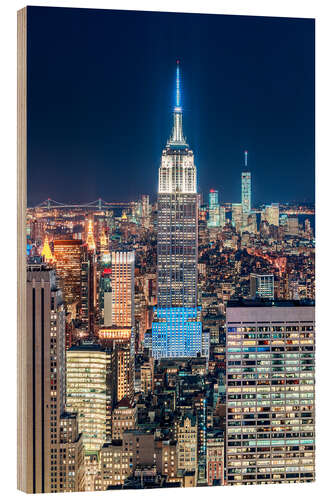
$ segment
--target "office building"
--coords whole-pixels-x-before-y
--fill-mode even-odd
[[[255,274],[250,274],[250,296],[253,298],[264,298],[274,300],[274,274],[265,275]]]
[[[313,481],[315,477],[315,427],[314,394],[315,361],[314,302],[288,301],[275,302],[237,300],[229,302],[226,313],[227,338],[226,343],[227,402],[226,439],[226,484],[252,484]]]
[[[226,224],[226,211],[225,207],[220,205],[219,208],[219,224],[221,228],[225,228],[224,227]]]
[[[119,402],[124,398],[128,397],[131,401],[134,396],[134,355],[132,347],[133,337],[133,329],[129,327],[106,327],[100,328],[98,335],[99,343],[112,351],[113,358],[114,380],[114,390],[113,394],[114,402]]]
[[[27,444],[26,448],[25,465],[26,472],[24,490],[30,493],[46,493],[68,491],[83,491],[82,448],[82,438],[76,430],[76,415],[72,415],[71,420],[73,427],[72,432],[64,434],[63,423],[66,418],[64,414],[65,404],[65,311],[61,291],[57,286],[55,271],[44,264],[36,264],[27,266],[27,336],[26,340],[27,358],[26,396],[26,421],[21,423]],[[77,458],[70,466],[71,474],[66,473],[62,455],[64,447]]]
[[[299,235],[299,228],[298,217],[296,216],[288,216],[286,234],[290,235],[295,236]]]
[[[273,225],[278,227],[279,225],[279,217],[280,219],[279,210],[279,204],[277,203],[271,203],[273,204],[265,206],[264,214],[262,214],[262,220],[265,220],[268,224]]]
[[[57,274],[65,303],[67,305],[80,302],[81,294],[81,269],[82,247],[82,240],[56,240],[53,242],[54,246],[54,256]]]
[[[209,217],[208,224],[207,222],[208,227],[219,227],[220,225],[220,213],[219,200],[218,191],[213,189],[211,189],[209,193]]]
[[[233,203],[232,206],[232,224],[235,228],[237,232],[240,232],[243,224],[243,205],[240,203]]]
[[[111,437],[111,419],[112,397],[112,377],[111,354],[108,350],[91,342],[86,342],[78,346],[72,346],[66,353],[66,360],[67,398],[66,405],[68,412],[78,412],[78,420],[79,430],[83,435],[83,440],[85,455],[99,451],[104,443]]]
[[[134,327],[134,278],[135,256],[134,251],[111,251],[111,277],[112,299],[112,325],[122,326],[123,327]]]
[[[197,271],[198,249],[198,213],[197,178],[193,152],[189,148],[183,134],[182,123],[182,110],[180,102],[180,89],[179,62],[177,62],[176,93],[176,104],[173,115],[174,124],[172,134],[163,152],[159,172],[158,205],[157,254],[158,282],[158,294],[152,333],[152,345],[153,357],[157,359],[171,357],[192,357],[201,352],[201,331],[200,310],[197,305]]]
[[[141,392],[142,392],[147,395],[148,394],[153,391],[154,387],[154,362],[153,358],[150,358],[149,361],[144,362],[141,367],[140,370],[140,376]]]

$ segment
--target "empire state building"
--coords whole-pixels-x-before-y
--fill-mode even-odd
[[[193,152],[189,147],[183,134],[179,62],[177,60],[176,77],[176,103],[173,114],[173,128],[171,136],[163,150],[159,172],[158,197],[158,229],[157,242],[158,300],[154,315],[152,334],[152,351],[154,359],[181,357],[193,357],[202,352],[202,338],[201,312],[197,305],[197,271],[198,249],[198,215],[197,176]]]

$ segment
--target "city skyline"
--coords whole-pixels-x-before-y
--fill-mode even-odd
[[[90,201],[99,197],[112,201],[126,201],[137,198],[140,193],[156,194],[156,175],[159,163],[159,155],[169,134],[168,126],[172,112],[173,92],[172,79],[175,60],[181,59],[184,88],[184,135],[190,137],[199,173],[197,190],[206,196],[210,188],[219,190],[221,203],[241,201],[239,179],[243,166],[244,149],[249,151],[248,164],[252,176],[254,205],[260,202],[314,201],[314,20],[293,19],[113,11],[94,11],[82,9],[52,9],[33,7],[29,12],[28,128],[28,169],[28,206],[36,205],[48,197],[61,201]],[[52,186],[48,185],[44,170],[58,171]],[[62,27],[62,39],[57,38],[54,31],[60,23]],[[125,37],[120,33],[126,26],[131,28]],[[196,35],[199,22],[202,36]],[[185,41],[181,29],[189,33]],[[91,12],[95,23],[89,23]],[[296,182],[301,174],[303,183]]]
[[[153,13],[139,13],[143,41],[132,47],[138,32],[138,22],[124,38],[121,29],[139,16],[137,12],[28,8],[27,12],[28,42],[30,54],[48,16],[65,31],[54,54],[51,43],[45,61],[39,53],[40,72],[28,62],[28,107],[28,202],[43,187],[42,203],[25,208],[24,245],[19,251],[27,269],[23,279],[23,345],[25,352],[21,368],[27,403],[18,416],[23,431],[18,434],[19,488],[30,493],[311,482],[315,480],[315,206],[297,200],[301,186],[291,178],[302,179],[307,193],[306,161],[284,172],[273,163],[266,169],[254,168],[258,143],[264,152],[274,130],[277,146],[276,156],[292,158],[286,144],[292,140],[296,156],[302,144],[292,118],[293,112],[307,135],[312,121],[303,119],[309,108],[297,98],[284,122],[285,135],[283,140],[278,116],[290,102],[262,109],[278,95],[276,81],[269,75],[271,92],[263,97],[261,88],[244,88],[233,122],[241,55],[233,63],[235,92],[227,98],[218,67],[207,66],[193,29],[200,18],[201,38],[211,22],[221,28],[227,16],[156,14],[168,26],[171,38],[192,46],[187,55],[175,57],[169,82],[169,47],[165,46],[157,72],[153,72],[162,40],[135,59],[156,30]],[[259,39],[264,33],[271,41],[276,35],[274,23],[285,22],[283,40],[277,50],[281,55],[290,22],[301,29],[303,20],[264,19],[246,18],[258,23],[254,37],[244,28],[250,39],[248,50],[256,37],[258,62],[263,59]],[[236,141],[246,142],[238,168],[211,168],[213,155],[236,149]],[[252,111],[259,126],[242,128],[245,99],[258,93]],[[224,40],[235,39],[245,18],[229,16]],[[130,57],[143,66],[133,66],[133,78],[115,93],[130,65]],[[107,62],[116,49],[111,40],[118,42],[122,56],[109,68]],[[84,61],[90,72],[80,82],[73,76]],[[52,81],[37,98],[38,106],[34,107],[37,89],[48,79]],[[230,124],[229,135],[218,141],[222,125]],[[100,43],[113,49],[107,54],[94,52]],[[220,51],[224,45],[213,30],[209,43],[215,40]],[[69,53],[62,53],[70,30],[72,36]],[[54,99],[46,109],[44,96],[51,92]],[[110,32],[111,21],[120,16],[119,26]],[[37,131],[41,146],[34,150],[34,135]],[[157,141],[160,146],[158,162],[153,162]],[[268,200],[258,205],[260,191]],[[298,45],[292,42],[291,61]],[[285,202],[288,191],[295,203]]]

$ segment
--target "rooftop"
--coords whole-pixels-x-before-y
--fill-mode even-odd
[[[232,299],[227,302],[227,308],[240,307],[286,307],[314,307],[315,301],[310,299],[298,300],[273,300],[261,298],[250,299],[238,298],[236,299]]]

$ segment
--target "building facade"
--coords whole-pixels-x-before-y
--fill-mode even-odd
[[[229,303],[226,314],[227,337],[226,344],[227,403],[226,438],[226,484],[251,484],[313,481],[315,477],[315,395],[314,391],[315,359],[314,305],[310,302],[258,302],[242,300]]]
[[[26,394],[27,416],[25,438],[27,442],[26,467],[27,472],[25,492],[34,493],[43,493],[84,490],[83,477],[83,461],[82,438],[77,431],[76,415],[72,415],[71,420],[73,427],[72,432],[64,433],[63,423],[66,418],[64,414],[65,404],[65,311],[61,292],[56,283],[56,272],[43,263],[27,266],[27,363]],[[69,471],[63,459],[64,450],[68,450],[77,459],[72,462]]]
[[[82,249],[82,241],[73,239],[74,240],[56,240],[53,242],[54,246],[54,256],[57,274],[63,294],[63,298],[67,306],[68,305],[80,302],[81,294],[81,271]]]
[[[112,321],[112,325],[115,325],[125,327],[134,327],[134,276],[135,256],[134,251],[111,251],[111,278],[112,300],[112,309],[111,313]]]
[[[66,405],[68,412],[78,412],[78,420],[79,430],[83,435],[84,450],[86,454],[98,452],[106,441],[111,437],[112,380],[111,352],[101,346],[88,342],[78,346],[72,346],[66,353],[66,373],[67,385],[66,383],[67,397]]]

